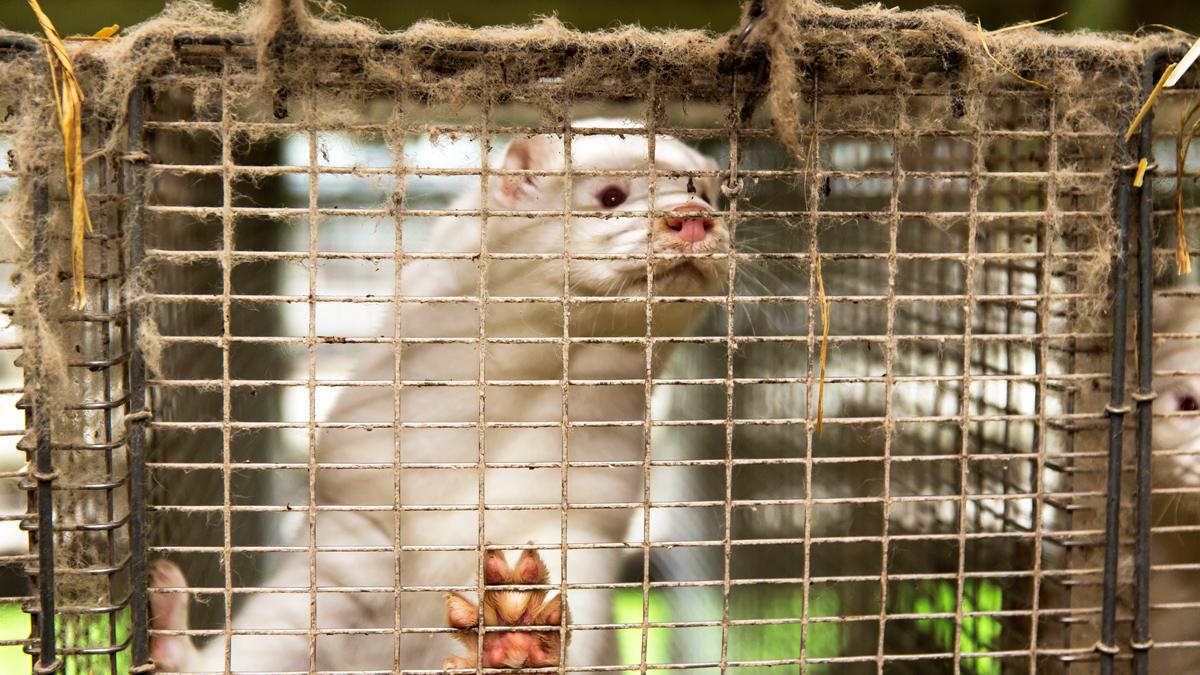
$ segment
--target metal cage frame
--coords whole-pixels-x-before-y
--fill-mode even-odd
[[[28,605],[35,632],[24,646],[34,659],[36,672],[56,672],[66,657],[104,654],[115,672],[117,653],[129,649],[134,671],[149,672],[147,599],[147,428],[154,424],[148,404],[148,377],[145,356],[136,346],[145,316],[143,304],[128,301],[119,290],[127,271],[138,269],[146,257],[144,225],[148,176],[152,169],[144,144],[147,121],[145,117],[146,90],[143,83],[129,98],[126,153],[101,166],[104,208],[111,209],[104,229],[89,238],[89,245],[111,256],[111,267],[92,280],[93,298],[88,310],[62,319],[82,323],[103,346],[102,353],[82,356],[71,368],[103,374],[107,396],[79,403],[75,409],[106,427],[105,441],[84,447],[56,440],[38,384],[41,377],[38,363],[24,363],[27,428],[21,447],[31,460],[23,485],[29,492],[28,531],[36,558],[25,567],[38,592]],[[1106,409],[1109,425],[1106,470],[1102,596],[1099,633],[1095,647],[1040,651],[1035,638],[1028,655],[1033,668],[1042,653],[1068,660],[1097,658],[1105,675],[1131,653],[1136,673],[1148,673],[1150,645],[1151,418],[1152,390],[1153,193],[1131,186],[1138,156],[1153,159],[1153,131],[1149,120],[1133,143],[1119,145],[1114,219],[1121,239],[1113,261],[1111,398]],[[1126,417],[1135,413],[1136,530],[1133,579],[1133,637],[1128,650],[1118,644],[1122,471]],[[55,534],[72,528],[109,533],[111,564],[103,569],[70,570],[55,566]],[[106,457],[110,467],[126,462],[127,473],[102,484],[66,485],[56,473],[56,452],[94,452]],[[127,589],[106,606],[70,607],[55,602],[56,582],[72,574],[107,575],[111,589]],[[745,99],[737,91],[763,87],[766,53],[732,53],[728,79],[734,94],[729,96],[725,75],[710,81],[718,99],[737,105]],[[55,521],[54,497],[61,492],[82,490],[105,494],[109,517],[102,522],[73,524]],[[109,645],[89,649],[58,643],[55,620],[68,615],[108,616]],[[38,227],[34,253],[35,269],[46,270],[53,239],[45,230],[50,204],[45,177],[32,183]],[[217,49],[224,57],[249,47],[249,40],[193,34],[176,39],[176,49]],[[1131,396],[1126,393],[1126,336],[1131,312],[1136,315],[1137,381]],[[1171,52],[1157,51],[1147,58],[1143,73],[1128,73],[1148,93]],[[0,58],[40,58],[41,45],[33,40],[9,40],[0,46]],[[708,131],[731,138],[732,170],[719,172],[732,184],[738,180],[738,138],[747,131],[736,126]],[[726,567],[723,630],[729,632],[729,531],[724,542]],[[127,608],[131,615],[131,635],[118,637],[115,618]],[[475,56],[488,53],[488,45],[464,39],[460,51]],[[413,48],[401,40],[387,40],[377,46],[382,50]],[[128,556],[115,555],[122,546],[112,543],[114,536],[127,537]],[[962,626],[962,570],[960,566],[957,626]],[[1129,275],[1135,275],[1136,305],[1130,311]],[[814,235],[813,250],[800,255],[832,259],[837,254],[818,254]],[[127,516],[114,515],[113,507],[127,498]],[[646,669],[645,634],[648,618],[643,617],[642,667]],[[1135,237],[1138,257],[1132,268],[1128,253]],[[649,552],[644,553],[643,585],[648,581]],[[735,222],[739,216],[734,199],[726,216]],[[720,383],[732,388],[732,365]],[[810,294],[800,299],[813,309],[817,300]],[[731,409],[725,419],[727,436],[732,434]],[[313,49],[337,50],[337,45],[308,45]],[[809,346],[818,342],[810,321]],[[810,457],[813,431],[806,420]],[[714,339],[731,349],[732,337]],[[398,265],[411,256],[400,249]],[[573,46],[556,55],[571,58]],[[725,307],[732,313],[732,287]],[[956,640],[954,664],[962,657]],[[886,605],[880,605],[881,622],[886,620]],[[804,218],[816,216],[799,213],[781,215]],[[724,656],[715,667],[730,667]],[[733,471],[728,456],[723,470]],[[969,369],[958,379],[970,380]],[[965,484],[958,497],[966,500]]]

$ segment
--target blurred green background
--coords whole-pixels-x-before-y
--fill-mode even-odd
[[[672,27],[725,29],[737,22],[737,0],[511,0],[504,2],[487,2],[483,0],[439,0],[430,3],[395,0],[341,0],[348,13],[371,18],[387,28],[399,29],[420,18],[448,19],[471,25],[522,22],[533,16],[555,13],[568,23],[582,29],[595,29],[622,23],[639,23],[648,27]],[[988,28],[1068,12],[1068,16],[1053,25],[1060,30],[1083,28],[1131,31],[1148,24],[1167,24],[1194,33],[1200,32],[1200,9],[1195,0],[1158,0],[1149,3],[1130,0],[968,0],[936,2],[932,0],[892,0],[883,4],[911,9],[934,5],[959,5],[971,18],[979,17]],[[63,33],[90,32],[115,22],[127,26],[152,16],[164,6],[166,0],[41,0],[41,5]],[[25,0],[3,0],[0,4],[0,25],[10,29],[29,32],[38,30],[34,17]],[[239,4],[238,0],[211,0],[217,7],[232,8]],[[861,4],[857,1],[837,0],[829,3],[849,7]]]

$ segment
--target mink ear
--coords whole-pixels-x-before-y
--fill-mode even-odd
[[[534,135],[515,138],[507,147],[500,168],[510,170],[548,171],[554,168],[561,144],[556,137],[545,135]],[[518,175],[501,176],[494,184],[498,185],[497,196],[504,204],[513,205],[522,195],[535,191],[540,183],[546,180],[546,176]]]

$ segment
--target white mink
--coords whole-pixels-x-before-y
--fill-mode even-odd
[[[1183,296],[1156,299],[1154,309],[1154,334],[1181,334],[1195,336],[1164,340],[1155,344],[1153,362],[1155,373],[1185,373],[1178,375],[1155,376],[1154,389],[1157,394],[1152,410],[1157,414],[1200,412],[1200,299]],[[1200,418],[1199,414],[1155,418],[1153,425],[1153,445],[1155,450],[1187,452],[1196,452],[1195,456],[1184,454],[1177,455],[1171,462],[1159,462],[1155,469],[1155,482],[1161,485],[1200,486]]]
[[[1154,497],[1153,522],[1154,527],[1176,527],[1178,532],[1152,535],[1152,564],[1166,569],[1158,569],[1152,574],[1151,603],[1160,606],[1151,613],[1151,636],[1156,642],[1195,641],[1200,635],[1189,613],[1163,606],[1168,603],[1184,607],[1200,602],[1200,589],[1195,582],[1195,572],[1186,569],[1197,562],[1200,540],[1193,529],[1200,521],[1196,490],[1200,487],[1200,299],[1190,296],[1174,296],[1155,299],[1153,328],[1154,336],[1176,334],[1182,337],[1156,340],[1153,351],[1154,390],[1157,394],[1153,404],[1152,449],[1153,487],[1158,494]],[[1160,647],[1151,651],[1152,672],[1193,672],[1198,663],[1191,651]],[[1195,294],[1200,288],[1187,287],[1178,289]]]
[[[648,240],[656,253],[727,253],[731,239],[722,221],[711,216],[719,187],[716,177],[687,175],[717,170],[714,161],[670,136],[657,135],[653,149],[657,175],[652,191],[647,176],[572,176],[569,211],[674,211],[669,217],[622,216],[569,218],[571,296],[646,296],[646,259],[580,259],[575,256],[608,254],[645,255]],[[478,485],[474,469],[403,469],[398,485],[392,468],[318,470],[316,488],[318,505],[372,505],[377,511],[321,511],[316,517],[316,545],[393,548],[397,531],[404,546],[472,548],[458,551],[403,551],[398,558],[402,586],[472,585],[479,565]],[[361,364],[353,379],[384,381],[387,386],[346,388],[327,420],[391,423],[398,412],[401,421],[460,423],[456,429],[406,428],[397,443],[392,429],[324,429],[316,451],[321,463],[392,463],[398,451],[405,463],[477,463],[479,403],[477,342],[456,344],[405,343],[401,353],[402,380],[465,380],[464,386],[406,386],[395,398],[393,345],[384,345]],[[633,340],[619,343],[574,342],[569,349],[571,379],[631,379],[634,383],[568,387],[568,414],[571,420],[634,422],[624,426],[574,427],[566,434],[571,461],[632,462],[629,467],[571,467],[565,497],[571,504],[638,503],[642,500],[645,402],[646,346]],[[554,422],[550,428],[491,428],[483,439],[487,462],[558,462],[562,454],[562,345],[549,340],[540,344],[489,344],[485,358],[486,380],[547,380],[548,386],[486,388],[487,422]],[[397,620],[395,552],[320,552],[316,557],[315,587],[379,587],[383,592],[318,592],[315,610],[318,629],[443,628],[446,624],[446,600],[440,592],[402,592]],[[541,469],[486,469],[486,504],[541,505],[544,509],[485,512],[484,538],[488,547],[557,546],[561,543],[563,490],[560,467]],[[487,252],[563,254],[566,177],[489,176],[488,211],[545,211],[536,217],[488,216]],[[507,260],[489,257],[486,290],[490,298],[533,296],[549,299],[538,303],[488,303],[485,331],[490,337],[555,338],[563,335],[562,260]],[[438,669],[455,648],[449,635],[405,634],[396,656],[391,634],[319,636],[314,662],[320,670],[390,670],[395,659],[403,669]],[[644,134],[573,135],[570,166],[577,171],[647,171],[650,144]],[[480,275],[475,261],[416,260],[405,265],[400,294],[406,297],[475,296]],[[647,331],[645,302],[571,302],[570,337],[642,337]],[[309,669],[309,638],[297,636],[234,636],[230,656],[233,671]],[[241,596],[234,604],[234,629],[309,629],[312,618],[308,593]],[[475,302],[402,304],[403,337],[479,337],[479,319]],[[726,272],[723,256],[658,258],[653,265],[656,295],[704,295],[718,290]],[[223,671],[225,642],[219,635],[198,649],[186,638],[158,635],[151,644],[161,671]],[[565,520],[569,543],[622,542],[633,508],[571,508]],[[513,170],[562,171],[565,155],[561,136],[539,135],[512,140],[497,166]],[[569,552],[566,579],[572,584],[616,581],[621,552],[610,548]],[[474,217],[445,217],[431,230],[431,251],[479,254],[481,221]],[[567,664],[573,667],[614,664],[615,644],[611,631],[579,630],[572,633]],[[702,302],[654,304],[654,337],[682,336],[703,309]],[[611,622],[609,591],[568,591],[572,625]],[[154,629],[186,628],[186,594],[153,593]],[[309,589],[308,554],[294,554],[263,585]],[[160,563],[151,584],[161,587],[184,584],[176,568]],[[397,527],[393,506],[397,489],[403,505],[438,504],[440,511],[405,510]],[[543,551],[550,578],[563,578],[559,551]],[[479,210],[481,192],[463,194],[450,209]],[[626,120],[590,119],[575,127],[638,127]],[[659,342],[652,349],[656,373],[671,345]],[[292,545],[308,546],[307,532]]]

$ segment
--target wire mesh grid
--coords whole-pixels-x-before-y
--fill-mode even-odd
[[[121,160],[111,153],[95,152],[86,165],[90,188],[88,206],[95,228],[85,239],[90,252],[85,274],[89,287],[86,308],[55,315],[31,331],[57,331],[70,346],[66,361],[69,383],[62,386],[69,395],[53,404],[48,402],[47,356],[44,352],[22,353],[32,336],[7,325],[3,350],[12,360],[4,373],[5,391],[24,420],[2,434],[12,441],[8,459],[24,458],[25,465],[3,474],[28,496],[21,511],[4,513],[3,520],[18,524],[26,544],[6,536],[1,561],[8,566],[5,582],[3,665],[7,668],[30,662],[11,649],[46,658],[39,666],[46,672],[115,672],[129,669],[130,620],[132,515],[129,504],[130,474],[125,432],[129,401],[127,369],[131,353],[125,330],[127,319],[122,293],[126,272],[122,231],[125,187]],[[53,252],[69,245],[65,234],[51,231],[48,222],[61,197],[45,175],[31,181],[23,163],[37,160],[21,154],[32,150],[16,143],[20,108],[27,102],[11,90],[5,92],[7,111],[1,132],[6,157],[1,178],[6,218],[18,212],[20,203],[30,201],[36,223],[33,233],[23,233],[17,220],[5,221],[4,266],[9,273],[4,312],[11,318],[28,299],[16,295],[24,273],[36,276],[32,301],[45,308],[68,287],[68,279],[50,273]],[[4,59],[36,59],[42,56],[37,42],[5,36]],[[106,126],[99,120],[85,122],[85,152],[92,153]],[[22,570],[30,584],[7,577]],[[28,639],[12,640],[24,623]],[[19,611],[30,613],[25,621]]]
[[[553,564],[553,589],[583,608],[609,603],[610,620],[594,609],[571,620],[571,634],[615,633],[613,661],[564,662],[562,671],[799,667],[808,672],[1021,672],[1093,662],[1097,606],[1073,598],[1074,589],[1098,586],[1098,568],[1079,552],[1100,540],[1099,521],[1078,521],[1100,489],[1079,489],[1072,474],[1097,470],[1103,449],[1076,440],[1105,421],[1103,409],[1079,407],[1080,391],[1107,380],[1103,332],[1080,333],[1082,305],[1104,299],[1076,282],[1076,270],[1105,252],[1058,235],[1072,221],[1108,219],[1108,195],[1097,192],[1115,159],[1113,139],[1061,128],[1053,94],[1015,90],[995,93],[985,128],[954,125],[909,138],[903,119],[977,103],[946,95],[938,79],[913,92],[824,91],[814,75],[801,116],[813,140],[808,167],[781,152],[761,115],[742,109],[748,94],[722,87],[685,107],[653,95],[625,104],[581,97],[549,112],[499,101],[452,111],[407,92],[362,105],[356,118],[325,111],[337,83],[321,82],[282,101],[220,101],[206,110],[187,101],[148,121],[147,259],[157,264],[151,292],[165,350],[156,392],[154,480],[165,487],[149,510],[171,522],[151,550],[217,582],[187,589],[210,603],[213,622],[187,631],[226,644],[225,663],[237,663],[240,636],[296,636],[309,645],[301,669],[340,668],[356,636],[386,640],[388,657],[368,669],[437,669],[410,656],[452,647],[445,623],[407,623],[408,598],[481,590],[483,548],[533,546]],[[665,135],[703,146],[721,160],[721,169],[682,172],[728,186],[718,214],[736,241],[734,253],[705,254],[729,262],[724,292],[694,295],[584,294],[572,279],[590,261],[633,261],[653,275],[663,254],[516,251],[487,237],[489,222],[546,215],[480,203],[456,212],[421,191],[422,181],[493,195],[492,184],[512,178],[659,179],[653,152]],[[562,170],[500,169],[484,160],[530,134],[645,137],[647,166],[597,169],[566,164]],[[394,624],[368,626],[319,618],[323,597],[376,595],[399,606]],[[255,593],[305,596],[300,625],[234,625],[240,609]],[[466,138],[476,165],[451,167],[414,163],[401,139]],[[213,77],[241,78],[233,51],[205,52],[197,72],[160,76],[149,87],[176,94]],[[432,218],[482,222],[482,249],[456,253],[419,237]],[[588,374],[572,357],[609,344],[645,353],[641,372]],[[391,540],[322,544],[318,531],[326,514],[359,514]],[[598,336],[576,319],[583,306],[635,304],[625,334]],[[388,501],[320,503],[316,486],[325,474],[349,491],[383,479]],[[397,402],[393,418],[319,415],[336,391],[363,406],[371,396]],[[404,287],[402,269],[420,262],[428,274],[472,280],[459,290],[426,297]],[[590,541],[573,538],[574,524],[614,511],[636,522],[629,534]],[[619,419],[589,419],[587,391],[621,391],[636,413]],[[702,305],[710,317],[700,330],[678,335],[655,315],[679,305]],[[500,291],[513,266],[560,279],[558,292]],[[367,430],[395,439],[395,456],[364,458],[329,448],[352,445]],[[401,408],[422,403],[432,401],[478,400],[477,416],[451,420]],[[381,553],[402,561],[376,586],[355,577],[352,561]],[[386,147],[382,161],[330,158],[329,145],[346,138]],[[446,495],[472,484],[468,501],[413,501],[407,480],[443,483]],[[646,121],[645,129],[563,126],[597,111]],[[624,457],[587,456],[587,431],[633,431],[606,435],[632,452]],[[557,455],[503,454],[506,432],[536,444],[557,437]],[[281,503],[264,494],[262,475],[291,474],[301,490]],[[243,160],[267,143],[296,146],[295,162]],[[242,525],[257,532],[297,527],[301,536],[289,544],[240,538]],[[541,377],[504,377],[505,359],[546,361]],[[259,585],[262,567],[302,571],[294,587]],[[568,197],[562,224],[612,215]],[[348,568],[339,586],[316,587],[323,557]],[[820,343],[828,344],[821,434],[816,432]],[[582,500],[579,481],[619,484],[607,500]],[[171,448],[186,436],[202,437],[206,455],[185,457]],[[590,556],[608,561],[606,577],[574,577]],[[555,415],[518,413],[543,395],[558,401]],[[372,374],[338,368],[337,359],[388,365]],[[828,340],[818,319],[821,285],[830,304]],[[369,240],[337,231],[366,225],[386,235]],[[202,533],[201,543],[177,545],[171,529]],[[679,521],[696,537],[651,536]],[[185,159],[154,151],[186,137]],[[405,447],[410,431],[415,445],[435,443],[443,459]],[[502,502],[506,482],[526,489],[526,498]],[[220,489],[185,495],[178,487],[192,481]],[[823,116],[824,100],[838,99],[838,118]],[[413,317],[441,322],[405,328],[407,310]],[[544,540],[542,520],[560,523]],[[652,206],[631,216],[664,217]],[[352,269],[371,282],[345,282]]]
[[[1196,292],[1195,273],[1181,273],[1177,266],[1179,248],[1194,254],[1195,231],[1195,154],[1189,150],[1186,130],[1191,128],[1197,90],[1190,76],[1168,91],[1152,125],[1148,125],[1141,137],[1142,154],[1152,162],[1146,189],[1140,196],[1141,219],[1159,225],[1154,231],[1146,227],[1141,266],[1150,271],[1142,279],[1155,281],[1153,311],[1151,330],[1140,334],[1139,350],[1153,354],[1152,377],[1141,383],[1140,413],[1148,420],[1153,417],[1154,438],[1138,439],[1145,452],[1137,459],[1144,464],[1143,472],[1153,483],[1135,527],[1143,553],[1136,573],[1144,579],[1147,590],[1134,607],[1145,628],[1135,632],[1134,639],[1154,646],[1149,659],[1150,670],[1193,667],[1199,643],[1183,627],[1195,621],[1198,607],[1193,585],[1197,569],[1194,538],[1197,527],[1194,471],[1195,443],[1191,433],[1195,426],[1194,400],[1197,327],[1194,322]],[[1161,52],[1149,60],[1142,87],[1149,87],[1175,55]]]
[[[191,636],[220,669],[284,672],[435,672],[456,649],[443,594],[488,595],[486,550],[539,550],[550,579],[509,589],[562,594],[572,609],[554,627],[490,627],[471,641],[479,659],[490,636],[526,631],[572,639],[545,672],[706,670],[904,673],[1095,672],[1102,614],[1125,628],[1128,616],[1101,610],[1105,438],[1111,332],[1088,314],[1110,303],[1107,289],[1080,281],[1111,253],[1084,232],[1111,219],[1112,166],[1123,161],[1116,138],[1072,126],[1055,93],[1018,87],[973,91],[939,57],[908,55],[922,76],[902,89],[879,91],[823,86],[820,69],[807,72],[799,118],[810,150],[802,162],[775,142],[755,69],[695,86],[686,102],[643,82],[581,92],[548,75],[538,85],[558,94],[552,107],[481,94],[479,105],[447,106],[418,83],[370,100],[355,99],[353,79],[322,80],[263,99],[232,96],[257,75],[245,48],[184,42],[170,71],[155,73],[130,104],[128,154],[97,159],[94,298],[78,320],[90,437],[62,449],[95,449],[97,483],[75,487],[105,494],[86,550],[107,552],[110,602],[106,635],[81,637],[59,626],[60,653],[79,670],[123,670],[130,565],[146,564],[129,544],[123,415],[136,413],[141,363],[116,289],[128,264],[147,268],[133,329],[163,349],[150,381],[150,557],[175,560],[188,581],[150,589],[152,599],[193,597],[189,623],[151,626],[151,642]],[[587,227],[629,221],[662,228],[681,189],[714,205],[706,243],[727,231],[731,249],[663,251],[640,229],[633,249],[587,248]],[[561,167],[502,163],[520,142],[560,147]],[[633,143],[642,154],[632,167],[600,162],[587,138]],[[556,185],[552,207],[502,203],[498,188]],[[624,209],[595,203],[608,184],[644,186],[645,207]],[[715,288],[671,284],[678,263],[721,277]],[[552,242],[512,238],[512,222],[549,222]],[[717,164],[672,165],[679,140],[700,149]],[[596,288],[587,275],[615,267],[631,282]],[[1192,571],[1191,561],[1156,565],[1158,577]],[[469,241],[442,241],[446,223],[458,223]],[[1179,538],[1194,528],[1160,525],[1154,536]],[[917,131],[907,122],[925,115],[946,121]],[[83,536],[59,521],[66,550]],[[1158,644],[1182,654],[1196,646],[1185,639]],[[1186,601],[1166,601],[1155,612],[1193,609]],[[1117,110],[1098,93],[1094,110]]]
[[[18,443],[26,427],[24,416],[16,405],[23,391],[22,371],[17,363],[20,352],[20,337],[13,328],[5,327],[0,348],[0,395],[5,401],[0,407],[4,415],[0,437],[0,456],[5,460],[0,465],[0,493],[4,494],[0,509],[0,525],[3,529],[0,547],[0,564],[4,567],[3,584],[4,617],[7,622],[15,621],[19,624],[22,617],[18,603],[34,603],[28,586],[21,577],[20,566],[31,563],[21,525],[26,522],[26,495],[19,487],[30,478],[18,450]],[[11,149],[12,127],[7,119],[0,127],[0,196],[0,204],[13,198],[12,193],[17,174],[14,167],[15,159]],[[22,635],[5,636],[0,642],[0,650],[16,659],[25,660],[20,652],[28,643],[28,630]],[[15,272],[18,261],[12,247],[6,246],[0,264],[6,278]],[[4,288],[4,312],[11,314],[14,298],[13,288]],[[16,102],[8,98],[1,104],[7,109]]]

